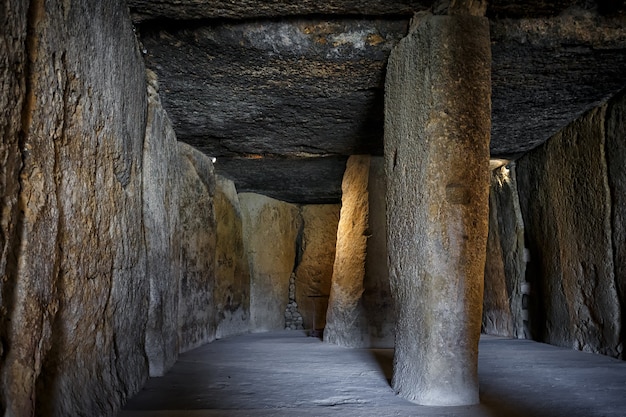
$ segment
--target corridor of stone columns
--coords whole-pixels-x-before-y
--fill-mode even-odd
[[[343,412],[355,415],[623,416],[626,283],[626,6],[623,1],[393,0],[266,1],[180,0],[1,0],[0,5],[0,281],[0,412],[7,417],[154,415],[320,415]]]

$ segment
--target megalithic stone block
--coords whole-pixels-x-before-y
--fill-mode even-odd
[[[385,96],[385,161],[387,181],[387,227],[390,278],[397,314],[393,386],[398,394],[418,404],[448,406],[478,403],[477,355],[480,331],[488,215],[490,112],[490,39],[487,19],[473,16],[435,16],[424,13],[415,16],[409,33],[392,52],[388,65]]]

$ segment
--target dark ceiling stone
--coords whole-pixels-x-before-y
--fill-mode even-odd
[[[330,15],[365,15],[374,16],[397,15],[411,16],[414,12],[429,9],[433,0],[332,0],[328,1],[312,0],[171,0],[126,0],[130,7],[133,18],[136,22],[151,19],[172,19],[183,20],[224,18],[239,20],[243,19],[297,16]]]
[[[172,27],[165,30],[152,31],[142,28],[142,39],[147,63],[159,76],[162,100],[173,122],[178,139],[194,146],[212,156],[233,156],[249,154],[297,156],[340,154],[382,154],[383,120],[383,89],[386,60],[391,49],[406,33],[408,20],[344,19],[330,22],[315,20],[266,21],[257,23],[231,23],[191,28]]]
[[[492,134],[491,147],[492,155],[513,157],[536,147],[583,113],[605,101],[626,86],[626,21],[624,17],[604,18],[586,12],[571,14],[550,19],[494,20],[491,26],[492,48]]]
[[[383,89],[386,61],[391,48],[407,33],[408,18],[386,17],[371,18],[319,17],[241,21],[148,22],[138,26],[147,64],[159,77],[161,97],[179,139],[218,159],[217,171],[234,179],[239,190],[256,191],[289,201],[326,202],[336,197],[342,180],[337,167],[332,173],[327,167],[335,157],[361,153],[382,154],[383,122]],[[590,10],[571,9],[557,17],[526,19],[492,19],[492,133],[491,152],[493,157],[515,157],[537,146],[581,114],[607,99],[626,85],[626,36],[624,16],[601,16]],[[297,171],[299,161],[306,164],[307,178],[315,178],[314,191],[296,185],[290,167]],[[314,176],[316,166],[323,170]],[[267,166],[258,158],[267,158]]]
[[[346,156],[329,156],[327,157],[291,158],[217,158],[215,165],[216,171],[220,174],[235,181],[238,192],[253,192],[262,194],[288,202],[304,204],[326,204],[341,202],[341,184],[347,158]]]

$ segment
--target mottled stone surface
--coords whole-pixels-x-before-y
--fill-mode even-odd
[[[345,15],[411,15],[414,11],[423,10],[429,7],[433,0],[395,0],[382,2],[377,0],[334,0],[321,2],[312,0],[274,0],[270,1],[248,0],[234,2],[222,0],[213,1],[189,0],[164,1],[128,0],[128,4],[133,12],[133,18],[137,21],[158,18],[184,19],[215,18],[244,19],[249,18],[330,14]]]
[[[216,318],[213,306],[213,295],[215,283],[216,228],[213,201],[215,193],[215,176],[212,163],[206,156],[187,144],[178,142],[180,158],[181,177],[179,211],[180,215],[182,252],[182,271],[179,300],[179,342],[181,351],[186,351],[214,339],[215,335]]]
[[[301,223],[297,206],[260,195],[251,193],[240,193],[239,197],[242,214],[242,223],[245,249],[249,260],[250,270],[250,327],[251,331],[283,330],[285,325],[284,314],[289,297],[289,278],[294,269],[296,257],[296,239]]]
[[[301,253],[300,260],[296,269],[296,301],[306,329],[324,329],[334,263],[337,237],[337,230],[341,205],[332,205],[305,205],[301,207],[302,229],[300,249]]]
[[[342,202],[337,233],[337,241],[331,286],[323,341],[347,347],[360,347],[364,345],[362,330],[366,325],[362,302],[363,286],[367,240],[368,216],[369,207],[368,198],[368,183],[370,163],[370,155],[354,155],[349,158],[347,164],[342,184]]]
[[[16,95],[23,91],[21,154],[23,165],[20,174],[19,216],[14,226],[19,229],[19,241],[12,241],[7,278],[13,286],[3,293],[3,313],[10,315],[2,338],[6,345],[1,368],[2,400],[6,415],[17,416],[45,415],[109,415],[115,412],[125,396],[138,390],[148,374],[144,343],[148,303],[145,250],[142,227],[141,170],[146,111],[145,72],[126,9],[119,2],[104,0],[95,7],[80,3],[30,2],[29,37],[21,46],[28,54],[29,64],[25,68],[19,61],[20,54],[12,56],[10,68],[17,77],[26,69],[26,84],[15,84],[8,91]],[[9,20],[8,53],[23,39],[23,6],[10,1],[1,7]],[[4,115],[12,112],[3,106]]]
[[[604,101],[624,87],[626,78],[626,30],[626,16],[605,17],[591,11],[574,9],[562,15],[549,19],[494,20],[491,25],[492,54],[493,58],[492,69],[492,130],[491,153],[497,156],[518,154],[532,149],[545,141],[573,120]]]
[[[515,163],[501,167],[492,171],[489,204],[490,213],[489,218],[489,230],[485,271],[485,283],[483,305],[483,316],[482,331],[487,334],[520,338],[530,338],[530,334],[526,333],[524,321],[523,291],[525,287],[525,280],[526,264],[524,254],[524,234],[523,221],[520,209],[515,172]]]
[[[490,99],[490,49],[488,20],[480,17],[436,16],[425,14],[416,17],[412,31],[391,54],[387,70],[385,110],[385,162],[387,182],[387,225],[390,279],[397,315],[393,387],[400,395],[416,403],[427,405],[456,405],[478,403],[477,361],[483,293],[483,280],[488,223]]]
[[[234,3],[223,0],[214,1],[190,0],[161,0],[157,1],[139,0],[127,0],[135,21],[158,18],[185,19],[216,18],[222,17],[234,19],[299,15],[317,15],[321,14],[334,15],[410,15],[418,11],[436,7],[438,3],[450,3],[450,1],[416,0],[377,1],[373,0],[358,1],[352,0],[336,0],[321,2],[309,0],[270,1],[262,0],[247,0]],[[576,0],[530,0],[526,1],[492,0],[487,3],[487,14],[493,17],[504,18],[534,17],[555,16],[569,7],[577,4],[588,7],[596,2]],[[623,2],[597,2],[602,12],[613,13],[624,8]],[[485,3],[475,0],[471,0],[467,3]],[[479,9],[484,12],[484,4]],[[463,3],[458,0],[451,3]]]
[[[20,229],[18,225],[19,213],[18,203],[20,182],[19,175],[22,164],[21,150],[19,143],[22,124],[21,116],[25,97],[26,60],[27,58],[24,43],[27,37],[27,1],[15,1],[1,5],[2,11],[0,18],[0,107],[1,111],[0,116],[0,377],[0,414],[4,415],[8,402],[7,395],[11,379],[7,380],[2,370],[6,368],[5,360],[8,347],[11,315],[14,305],[14,287],[17,281],[16,274],[16,258],[18,254]]]
[[[626,91],[624,91],[610,102],[607,109],[605,126],[606,132],[606,155],[608,168],[612,207],[611,214],[615,282],[621,305],[621,316],[622,320],[621,339],[622,350],[620,357],[625,359],[624,348],[626,341],[626,326],[623,322],[626,318],[626,186],[626,171],[624,164],[626,157]]]
[[[238,192],[254,192],[287,202],[303,204],[331,204],[338,203],[341,198],[341,182],[345,168],[347,156],[322,156],[320,157],[292,158],[271,158],[267,157],[251,158],[218,158],[215,167],[217,172],[235,181]]]
[[[145,343],[145,348],[149,364],[149,376],[162,376],[175,362],[179,350],[178,299],[182,269],[181,260],[181,237],[179,229],[179,198],[181,170],[177,143],[175,135],[168,117],[162,108],[158,92],[158,84],[155,74],[148,70],[148,104],[146,132],[143,147],[143,209],[144,231],[147,254],[147,268],[146,273],[149,280],[149,307]]]
[[[531,261],[528,265],[531,288],[531,320],[533,336],[542,342],[618,357],[622,349],[619,338],[621,322],[619,301],[616,289],[611,224],[611,198],[608,181],[605,148],[605,126],[606,104],[586,114],[553,137],[541,147],[529,153],[518,161],[518,184],[522,211]]]
[[[135,2],[136,10],[173,19],[187,17],[218,17],[245,11],[261,19],[184,21],[150,20],[139,26],[148,66],[156,71],[163,83],[163,103],[172,118],[179,138],[211,156],[218,156],[217,172],[235,181],[239,192],[254,192],[294,203],[339,203],[340,185],[347,155],[364,153],[382,156],[382,133],[384,68],[390,50],[407,32],[409,14],[385,15],[373,8],[374,2],[365,2],[359,7],[370,12],[355,17],[342,12],[345,2],[317,4],[318,12],[311,12],[312,3],[247,2],[225,5],[219,2],[159,2]],[[626,77],[626,14],[602,14],[609,2],[557,1],[501,1],[489,1],[487,13],[491,18],[493,109],[491,152],[493,156],[518,156],[540,144],[574,119],[623,88]],[[437,4],[466,4],[475,14],[483,10],[485,1],[441,1]],[[269,11],[295,16],[278,19],[261,18]],[[376,2],[378,8],[394,9],[396,2]]]
[[[395,321],[395,314],[389,279],[386,225],[386,181],[383,157],[371,157],[368,184],[368,200],[369,208],[365,265],[363,303],[367,326],[363,330],[368,341],[367,347],[390,348],[394,347]]]
[[[244,249],[242,225],[242,214],[236,189],[233,182],[217,175],[214,203],[216,222],[216,254],[214,302],[217,322],[216,337],[221,338],[247,332],[249,328],[250,318],[250,274],[247,254]]]

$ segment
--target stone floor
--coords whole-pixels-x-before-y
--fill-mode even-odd
[[[301,332],[257,333],[219,340],[182,355],[172,370],[164,377],[151,379],[140,393],[129,401],[118,417],[240,417],[299,416],[385,417],[389,416],[494,417],[626,417],[626,362],[597,355],[570,350],[524,340],[483,337],[481,341],[479,366],[481,398],[481,405],[461,407],[426,407],[414,405],[394,395],[389,385],[393,350],[348,349],[326,344]]]

